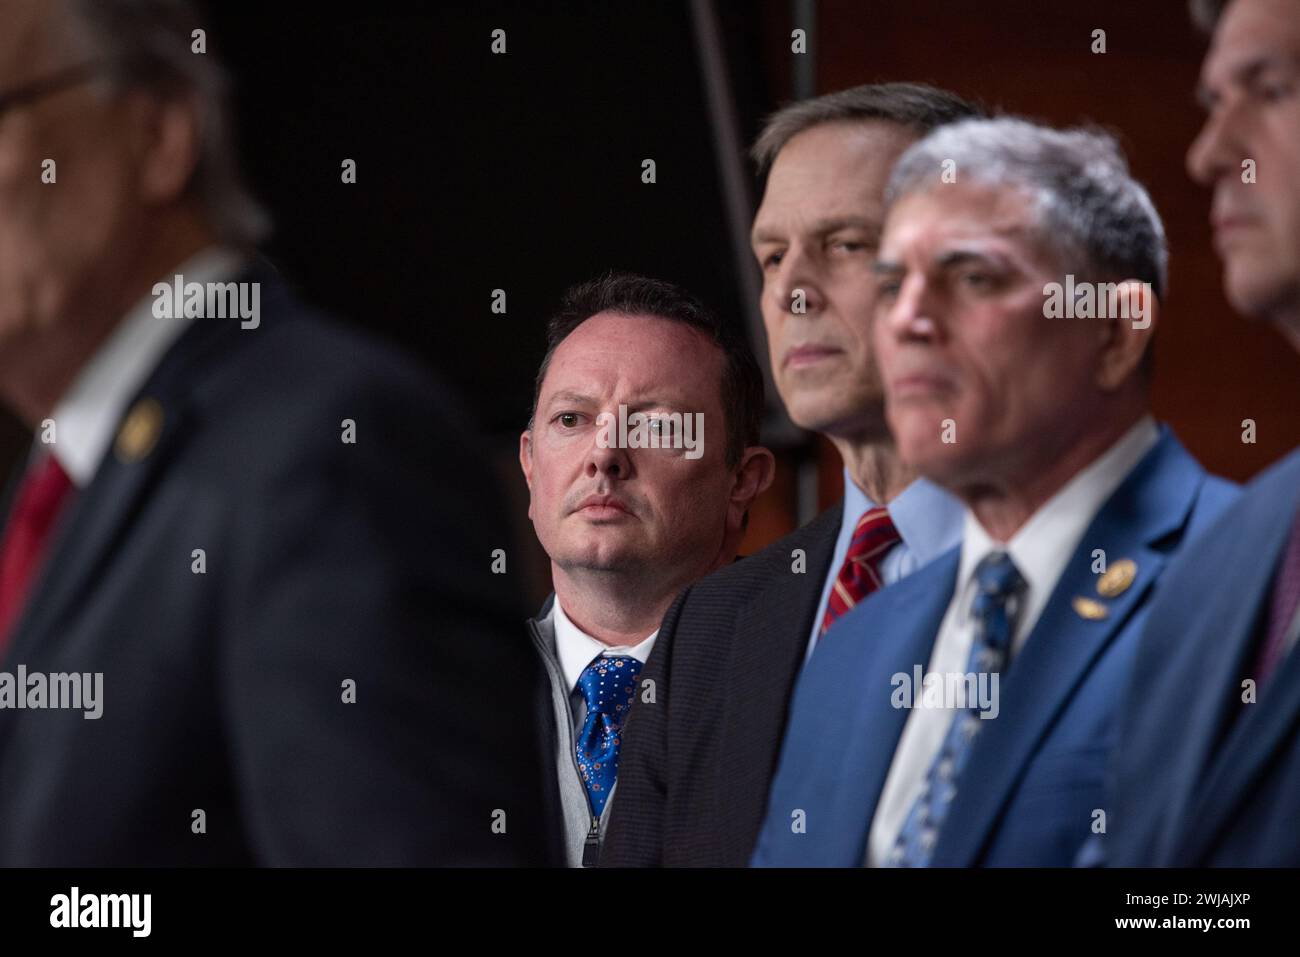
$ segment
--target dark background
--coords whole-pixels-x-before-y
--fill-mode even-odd
[[[730,238],[689,2],[464,4],[250,5],[209,3],[209,43],[231,66],[246,170],[278,226],[265,250],[306,298],[416,352],[467,397],[509,483],[505,508],[523,522],[524,487],[515,462],[518,432],[526,423],[546,317],[566,286],[610,268],[629,269],[684,284],[739,324],[749,319],[743,287]],[[801,68],[819,93],[874,80],[925,80],[1006,109],[1058,123],[1098,122],[1117,131],[1166,220],[1171,246],[1171,290],[1157,342],[1156,410],[1212,470],[1244,480],[1300,442],[1300,416],[1294,412],[1300,361],[1275,333],[1233,315],[1223,298],[1208,225],[1208,195],[1188,180],[1182,160],[1201,118],[1192,95],[1205,41],[1190,26],[1182,0],[1096,0],[1086,5],[1009,0],[824,0],[802,3],[764,1],[709,4],[723,40],[720,64],[728,80],[742,146],[750,144],[766,113],[791,99]],[[775,418],[768,436],[782,462],[778,481],[757,508],[745,551],[771,540],[840,492],[839,462],[826,444],[780,430]],[[798,24],[809,31],[811,64],[790,52],[790,30]],[[1243,418],[1258,422],[1258,445],[1240,443]],[[491,313],[492,289],[507,291],[507,315]],[[489,52],[494,28],[507,31],[507,54]],[[345,157],[358,163],[357,185],[339,180]],[[657,161],[657,184],[640,182],[644,158]],[[1106,30],[1107,53],[1091,53],[1092,30]]]

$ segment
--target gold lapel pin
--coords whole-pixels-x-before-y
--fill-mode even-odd
[[[124,464],[130,464],[144,459],[152,450],[156,444],[161,433],[164,415],[161,405],[153,398],[144,398],[137,402],[129,411],[123,420],[116,437],[115,450],[118,459]]]
[[[1072,605],[1077,614],[1085,620],[1102,620],[1108,616],[1108,609],[1101,603],[1086,597],[1078,596],[1073,599]]]
[[[1096,585],[1098,593],[1103,597],[1113,598],[1121,594],[1130,587],[1136,577],[1137,571],[1137,566],[1135,562],[1129,559],[1122,559],[1111,564],[1105,573],[1101,575]]]

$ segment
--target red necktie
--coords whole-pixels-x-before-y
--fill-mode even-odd
[[[29,469],[23,478],[15,497],[14,504],[0,544],[0,650],[7,644],[11,629],[23,605],[48,543],[48,536],[73,484],[53,454],[47,454],[44,461]]]
[[[841,616],[870,594],[884,585],[880,573],[880,565],[888,551],[902,539],[884,507],[873,507],[863,514],[856,525],[849,549],[831,591],[821,629],[821,636]]]

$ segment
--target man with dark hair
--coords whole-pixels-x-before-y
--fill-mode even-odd
[[[793,422],[827,436],[843,458],[845,498],[803,529],[688,589],[670,609],[645,675],[659,688],[656,702],[638,701],[628,726],[620,803],[612,820],[606,863],[614,865],[744,866],[757,837],[796,675],[838,617],[871,592],[911,573],[956,543],[960,534],[960,506],[938,487],[918,480],[899,464],[884,418],[882,393],[868,336],[875,286],[871,268],[882,225],[882,194],[890,166],[907,146],[935,126],[978,113],[977,108],[950,93],[914,83],[859,86],[788,106],[771,116],[752,153],[768,182],[752,230],[753,251],[763,275],[762,306],[774,379]]]
[[[0,61],[0,396],[38,436],[5,498],[0,571],[0,866],[525,865],[554,860],[550,823],[539,815],[545,777],[527,706],[537,672],[490,556],[510,542],[460,409],[411,360],[308,310],[253,251],[265,219],[238,183],[218,59],[190,51],[197,11],[180,0],[2,0]],[[76,695],[28,694],[70,680]],[[57,175],[41,182],[46,157],[57,158]]]
[[[1102,843],[1105,859],[1114,866],[1300,867],[1300,733],[1300,656],[1295,649],[1300,632],[1300,451],[1295,451],[1250,482],[1238,504],[1170,570],[1152,609],[1121,716],[1121,742],[1113,769],[1108,831]],[[1186,154],[1192,178],[1213,189],[1211,218],[1228,300],[1241,313],[1270,324],[1300,351],[1300,24],[1300,6],[1293,0],[1223,0],[1191,4],[1195,18],[1213,37],[1201,71],[1200,98],[1207,111],[1204,127]],[[1247,159],[1259,174],[1245,176]]]
[[[635,695],[653,700],[654,682],[640,683],[637,675],[653,648],[664,612],[684,586],[735,559],[751,503],[772,482],[774,456],[756,443],[764,393],[760,370],[741,332],[723,323],[687,293],[666,282],[625,274],[612,274],[570,289],[548,329],[548,349],[539,371],[531,420],[520,438],[520,464],[530,492],[529,516],[551,563],[554,592],[528,627],[548,673],[550,693],[541,724],[552,730],[549,752],[555,758],[569,865],[595,865],[618,777],[622,725]]]

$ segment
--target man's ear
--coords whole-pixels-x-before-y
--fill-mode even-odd
[[[730,500],[735,522],[738,526],[756,498],[772,484],[775,474],[775,458],[770,450],[762,446],[750,446],[745,449],[735,472],[735,479]]]
[[[532,435],[531,430],[525,429],[520,436],[519,458],[521,467],[529,492],[528,518],[533,519],[532,498],[532,483],[531,478],[533,466],[532,451]]]
[[[1146,352],[1150,349],[1159,314],[1158,303],[1149,285],[1136,279],[1130,279],[1118,284],[1114,313],[1101,323],[1102,339],[1096,376],[1096,384],[1105,391],[1114,391],[1124,385],[1137,371]]]
[[[135,136],[140,163],[137,183],[141,198],[147,203],[162,205],[175,201],[186,193],[199,162],[202,138],[202,115],[197,99],[186,97],[162,99],[145,93],[129,95],[125,108]]]

